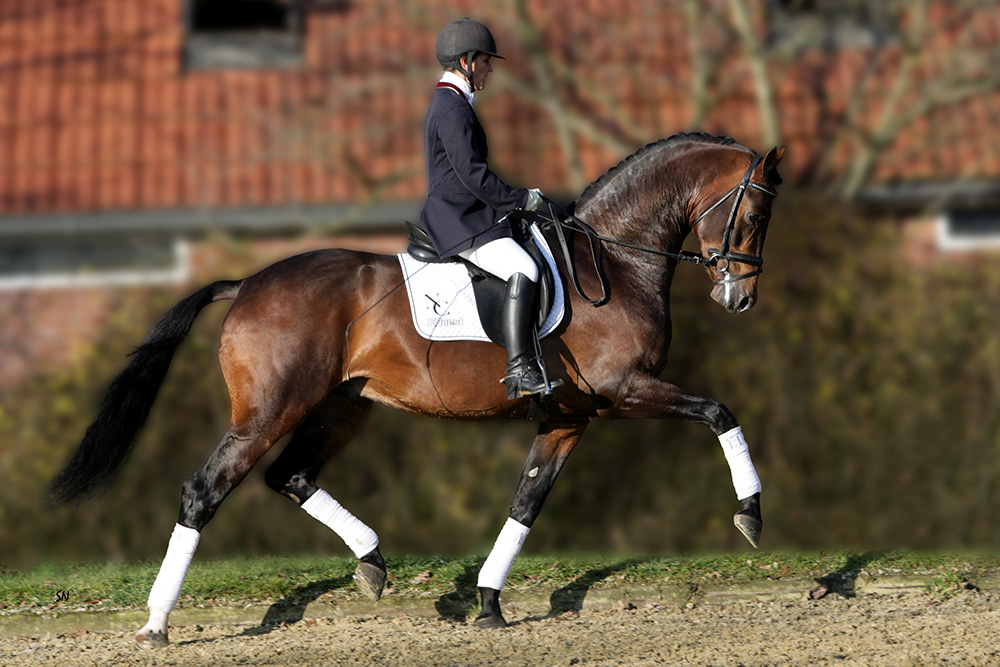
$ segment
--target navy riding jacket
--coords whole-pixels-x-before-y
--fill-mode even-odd
[[[528,195],[527,189],[511,187],[494,174],[487,165],[488,146],[485,133],[472,107],[463,95],[450,87],[441,86],[435,91],[425,122],[425,147],[428,175],[428,195],[420,217],[420,226],[427,232],[440,256],[447,257],[500,238],[511,236],[509,224],[497,222],[511,210],[525,206]]]

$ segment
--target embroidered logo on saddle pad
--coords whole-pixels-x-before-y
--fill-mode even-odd
[[[481,323],[469,271],[464,262],[427,263],[419,261],[406,253],[400,253],[398,257],[402,268],[415,329],[425,339],[439,341],[470,340],[491,341]],[[529,228],[536,244],[553,274],[554,292],[551,309],[539,328],[539,338],[543,337],[559,326],[565,311],[564,293],[555,262],[547,242],[537,226],[533,224]]]

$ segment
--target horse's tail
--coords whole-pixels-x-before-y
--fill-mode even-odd
[[[179,302],[155,324],[143,343],[131,354],[129,363],[113,381],[102,403],[98,416],[88,428],[78,449],[64,469],[54,478],[48,496],[52,504],[59,505],[87,498],[105,489],[133,449],[137,435],[145,422],[177,348],[187,335],[201,310],[214,301],[236,298],[243,281],[218,281],[203,288]]]

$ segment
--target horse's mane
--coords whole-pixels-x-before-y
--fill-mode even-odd
[[[577,209],[588,199],[621,177],[633,175],[636,169],[653,158],[659,160],[697,145],[734,146],[748,151],[750,150],[729,136],[715,136],[702,132],[682,133],[648,144],[624,159],[587,187],[571,206],[570,211]]]

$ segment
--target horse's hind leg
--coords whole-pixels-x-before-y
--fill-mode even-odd
[[[264,436],[260,434],[237,435],[232,427],[210,457],[183,485],[180,512],[158,575],[150,591],[148,602],[150,613],[149,621],[136,635],[136,641],[144,648],[157,648],[167,645],[168,616],[176,604],[188,569],[200,538],[201,531],[214,515],[223,501],[281,435]]]
[[[519,483],[511,504],[510,514],[479,574],[478,585],[481,597],[482,609],[475,622],[479,627],[490,628],[506,627],[507,623],[500,612],[499,596],[515,559],[530,529],[567,458],[580,439],[586,427],[586,423],[558,425],[544,423],[534,441],[522,472]]]
[[[360,560],[355,572],[354,578],[362,592],[375,602],[380,598],[386,581],[386,569],[384,560],[378,548],[378,537],[372,529],[355,517],[315,483],[321,468],[331,458],[361,429],[372,405],[370,400],[358,397],[343,388],[338,388],[296,429],[290,442],[266,473],[265,480],[269,487],[297,503],[309,514],[337,533]]]

